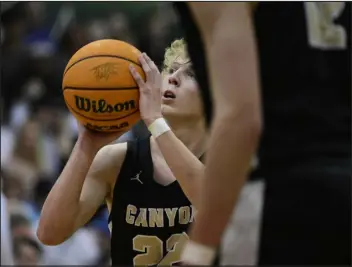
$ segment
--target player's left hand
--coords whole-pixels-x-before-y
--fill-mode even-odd
[[[157,119],[162,117],[161,110],[161,94],[162,78],[160,73],[157,67],[153,61],[143,52],[138,58],[146,75],[146,79],[145,83],[140,74],[136,70],[133,65],[130,65],[130,71],[132,75],[139,87],[140,91],[140,96],[139,105],[141,116],[147,127]]]

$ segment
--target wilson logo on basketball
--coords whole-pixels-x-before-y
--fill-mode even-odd
[[[136,109],[136,104],[134,100],[124,101],[126,102],[120,103],[116,103],[113,105],[107,103],[104,99],[94,100],[93,100],[75,95],[75,104],[77,109],[81,111],[89,112],[93,111],[95,113],[109,113],[127,111]]]
[[[116,67],[116,65],[118,64],[109,62],[97,66],[91,69],[94,73],[95,76],[97,80],[101,80],[103,79],[108,80],[111,74],[117,74]]]

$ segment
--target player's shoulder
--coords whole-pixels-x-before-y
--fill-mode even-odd
[[[96,157],[103,158],[106,160],[117,162],[118,162],[121,160],[123,161],[126,155],[127,151],[127,142],[122,142],[124,143],[116,143],[107,145],[100,149]]]
[[[114,183],[116,175],[119,173],[124,161],[125,157],[127,153],[127,143],[119,143],[117,144],[111,144],[107,145],[100,149],[95,158],[91,168],[90,173],[92,177],[96,177],[100,180],[102,176],[109,183]]]
[[[121,167],[126,155],[127,149],[127,143],[119,143],[117,144],[110,144],[105,146],[99,150],[94,159],[93,166],[94,171],[103,172],[106,174],[107,171],[116,171]]]

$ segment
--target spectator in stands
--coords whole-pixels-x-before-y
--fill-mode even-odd
[[[14,150],[13,155],[11,160],[11,164],[4,166],[4,168],[8,174],[17,179],[21,181],[22,186],[24,186],[25,192],[25,198],[30,196],[30,193],[35,183],[35,180],[39,173],[41,168],[40,141],[39,123],[33,120],[29,120],[22,126],[17,136]]]
[[[39,244],[35,240],[28,237],[18,237],[14,239],[13,251],[14,249],[15,261],[16,265],[22,266],[25,265],[30,265],[34,266],[39,265],[41,261],[42,251],[42,250]]]
[[[31,224],[29,220],[22,214],[11,214],[10,219],[11,235],[12,233],[13,238],[17,238],[24,237],[32,238],[34,237],[33,232],[31,228]]]
[[[13,255],[12,250],[12,237],[10,228],[10,224],[8,214],[7,200],[3,193],[1,191],[1,236],[0,234],[1,240],[1,266],[6,265],[13,265],[14,263]]]

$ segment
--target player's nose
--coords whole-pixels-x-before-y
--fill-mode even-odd
[[[169,77],[168,81],[170,85],[174,85],[175,87],[179,87],[180,85],[180,80],[177,74],[175,73],[174,73]]]

